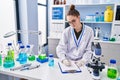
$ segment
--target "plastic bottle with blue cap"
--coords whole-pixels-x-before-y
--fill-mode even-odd
[[[108,67],[107,74],[108,78],[113,79],[115,79],[116,80],[118,75],[118,71],[116,63],[116,60],[115,59],[111,59],[110,62],[109,66]]]
[[[23,46],[22,41],[18,41],[17,46],[17,53],[21,52],[20,51],[20,46]]]
[[[34,61],[35,59],[35,55],[32,54],[32,51],[30,45],[27,45],[26,48],[26,52],[28,56],[28,60],[30,61]]]
[[[95,15],[96,22],[98,22],[100,18],[99,13],[100,12],[96,12]]]
[[[49,54],[49,58],[48,63],[49,67],[53,67],[54,65],[54,55],[53,54]]]
[[[11,56],[14,61],[14,53],[15,55],[14,49],[12,45],[12,43],[8,43],[8,51],[7,56]]]
[[[20,46],[20,51],[19,55],[18,60],[20,63],[21,64],[25,64],[27,61],[27,55],[25,51],[24,46]]]
[[[2,66],[2,55],[0,53],[0,66]]]

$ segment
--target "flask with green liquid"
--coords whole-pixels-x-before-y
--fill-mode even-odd
[[[110,61],[110,65],[108,67],[107,74],[108,78],[112,79],[116,79],[118,75],[118,72],[116,64],[116,60],[112,59]]]

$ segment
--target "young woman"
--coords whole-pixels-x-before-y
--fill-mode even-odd
[[[74,5],[71,5],[69,10],[66,16],[68,22],[70,26],[66,28],[63,32],[62,36],[58,45],[56,49],[57,56],[60,58],[64,65],[65,64],[66,66],[70,66],[71,65],[71,61],[75,61],[77,65],[81,66],[82,65],[87,61],[90,59],[92,51],[91,50],[91,42],[93,42],[94,38],[94,33],[91,27],[85,25],[80,22],[80,13],[76,10]]]

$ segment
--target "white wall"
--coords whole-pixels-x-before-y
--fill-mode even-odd
[[[12,31],[16,31],[16,18],[15,5],[15,1],[13,0],[0,0],[0,51],[3,50],[4,50],[3,54],[7,54],[6,46],[8,42],[14,42],[12,41],[16,42],[17,38],[16,39],[16,35],[6,38],[2,37],[7,33]],[[0,74],[0,80],[9,80],[11,77],[6,76],[8,75]]]
[[[38,35],[33,33],[29,34],[31,33],[27,33],[27,30],[32,31],[36,31],[37,33],[38,29],[38,13],[37,8],[38,4],[37,6],[37,0],[19,0],[19,5],[20,19],[20,24],[21,30],[23,30],[24,31],[22,35],[22,40],[25,45],[29,44],[33,44],[34,46],[33,50],[35,53],[36,55],[38,52]]]
[[[109,64],[109,60],[112,59],[116,59],[117,61],[117,65],[119,65],[120,67],[120,44],[115,44],[109,43],[111,44],[105,43],[101,43],[102,49],[102,51],[103,57],[101,58],[102,60],[103,61],[107,64]]]

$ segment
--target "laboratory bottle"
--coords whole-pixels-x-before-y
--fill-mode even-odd
[[[104,19],[104,12],[101,12],[100,18],[100,22],[101,20],[103,23]]]
[[[22,43],[22,41],[18,41],[17,46],[17,52],[18,54],[20,50],[20,46],[24,45]]]
[[[98,22],[100,18],[99,13],[100,12],[96,12],[95,15],[96,22]]]
[[[103,33],[103,41],[109,41],[109,33],[107,31],[104,35]]]
[[[25,64],[27,61],[27,54],[26,54],[24,46],[20,46],[20,51],[18,60],[20,63],[21,64]]]
[[[107,74],[108,78],[112,79],[116,79],[118,75],[118,72],[116,64],[116,60],[112,59],[111,58],[110,63],[107,70]]]
[[[13,43],[8,43],[8,54],[7,55],[12,57],[13,61],[14,59],[14,50],[12,44]]]
[[[48,64],[51,68],[52,67],[54,66],[54,55],[53,54],[49,54],[49,58],[47,59],[49,59]]]
[[[2,66],[2,55],[0,53],[0,66]]]
[[[107,6],[105,11],[104,14],[104,21],[107,22],[112,22],[113,18],[113,9],[112,11],[111,6]]]
[[[29,61],[34,61],[35,59],[35,55],[32,54],[32,51],[30,45],[27,45],[26,47],[26,51],[28,58]]]
[[[26,47],[26,51],[25,51],[29,56],[31,53],[30,45],[27,45]]]

